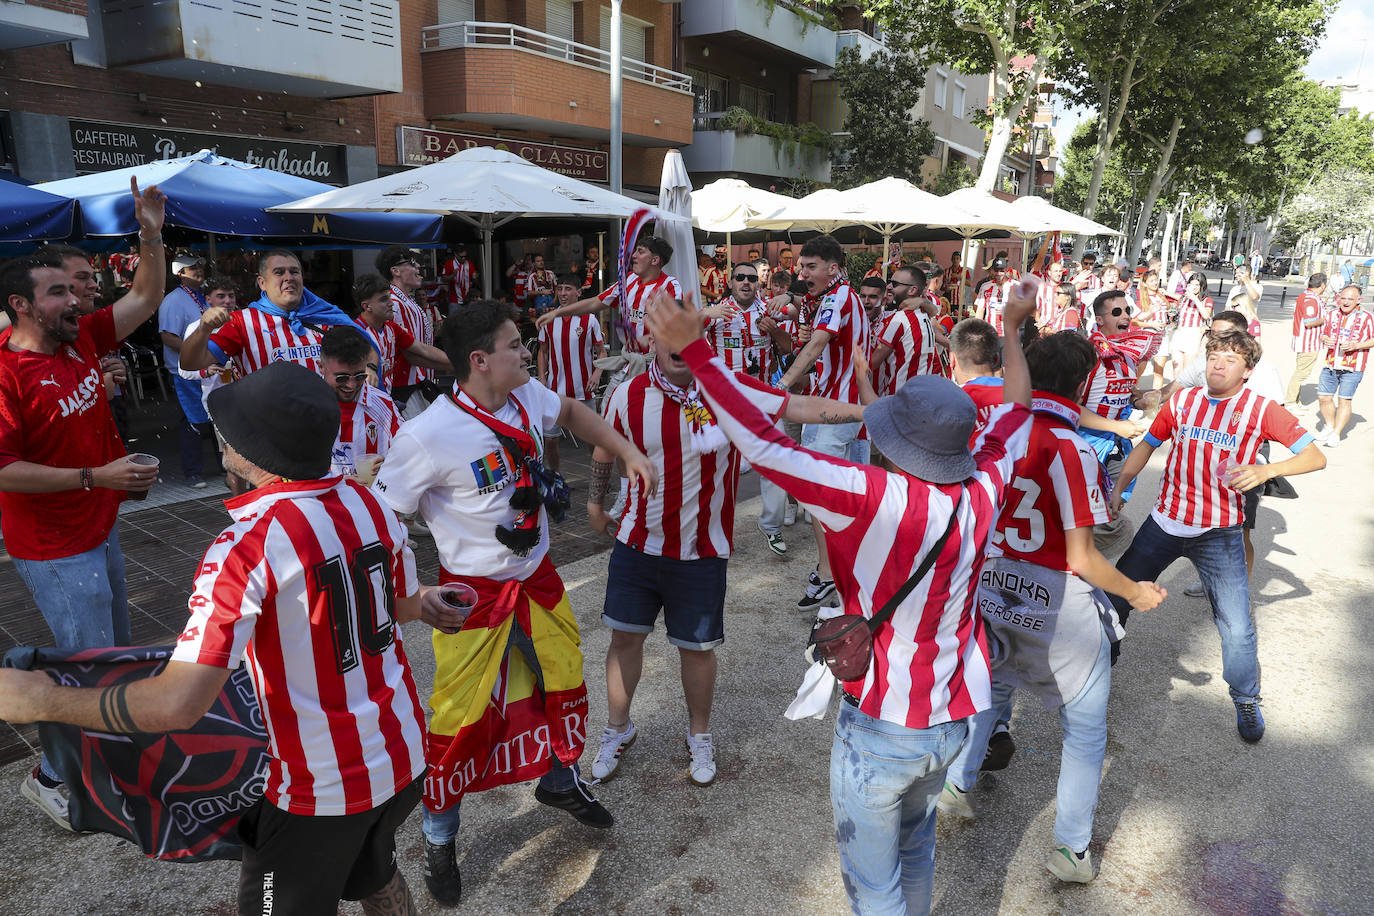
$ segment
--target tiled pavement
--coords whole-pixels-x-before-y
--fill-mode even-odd
[[[132,449],[156,454],[163,461],[163,478],[145,503],[125,502],[119,517],[119,535],[125,559],[131,628],[135,645],[166,644],[180,631],[186,615],[186,602],[195,570],[207,547],[229,522],[221,501],[227,493],[221,480],[209,479],[211,487],[198,491],[185,486],[177,469],[175,428],[167,419],[171,406],[153,404],[134,418]],[[572,507],[565,522],[551,527],[551,555],[556,564],[563,565],[607,549],[610,541],[592,532],[586,524],[585,499],[590,451],[587,446],[570,447],[566,441],[562,449],[564,477],[573,489]],[[0,543],[0,656],[15,646],[51,645],[51,634]],[[36,752],[38,744],[35,726],[14,726],[0,720],[0,765]],[[438,559],[432,539],[416,539],[417,562],[422,582],[437,582]]]

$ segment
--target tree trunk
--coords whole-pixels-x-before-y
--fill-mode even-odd
[[[1003,159],[1011,141],[1014,126],[1024,112],[1031,96],[1035,94],[1048,62],[1048,58],[1057,36],[1051,35],[1035,55],[1035,62],[1024,86],[1018,95],[1012,96],[1012,77],[1010,56],[1005,52],[995,48],[995,63],[993,75],[994,93],[992,108],[993,120],[989,143],[975,188],[988,193],[995,187]],[[1010,4],[1009,9],[1014,10],[1016,5]]]
[[[1154,172],[1142,206],[1140,220],[1132,237],[1130,260],[1133,265],[1138,260],[1143,243],[1145,231],[1149,221],[1147,216],[1152,213],[1159,196],[1162,192],[1170,171],[1170,163],[1182,122],[1181,116],[1176,116],[1171,125],[1169,136],[1160,152],[1160,159]]]

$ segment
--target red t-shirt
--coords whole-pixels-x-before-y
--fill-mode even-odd
[[[126,454],[105,395],[99,357],[118,348],[112,310],[104,309],[80,318],[80,333],[75,343],[62,345],[54,355],[9,349],[10,329],[0,333],[0,468],[20,460],[60,468],[100,467]],[[110,535],[124,491],[99,488],[86,492],[79,487],[70,490],[32,494],[0,492],[0,531],[11,557],[28,560],[49,560],[76,555],[95,548]]]

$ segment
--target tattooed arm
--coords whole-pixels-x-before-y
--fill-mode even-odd
[[[594,530],[614,537],[614,526],[617,522],[605,511],[604,504],[614,466],[614,455],[600,446],[593,449],[590,466],[590,480],[587,505],[589,521]]]
[[[189,729],[209,710],[230,674],[230,669],[193,663],[170,661],[158,676],[104,688],[78,688],[57,685],[44,671],[0,670],[0,718],[15,723],[45,721],[66,723],[87,729],[121,734],[136,732],[156,733]]]

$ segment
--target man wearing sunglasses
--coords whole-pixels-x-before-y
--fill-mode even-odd
[[[1131,419],[1139,366],[1156,352],[1163,337],[1158,332],[1144,329],[1132,330],[1125,293],[1117,289],[1106,289],[1093,300],[1096,325],[1089,338],[1097,350],[1098,362],[1090,375],[1081,400],[1080,434],[1094,450],[1112,477],[1131,450],[1131,441],[1149,430],[1149,420],[1138,414]],[[1129,500],[1129,487],[1122,495]]]
[[[366,339],[343,326],[325,330],[321,343],[321,362],[324,379],[335,393],[341,412],[340,430],[331,453],[331,473],[346,477],[354,477],[365,486],[370,485],[401,425],[401,417],[392,399],[383,391],[368,382],[368,363],[375,355]]]

